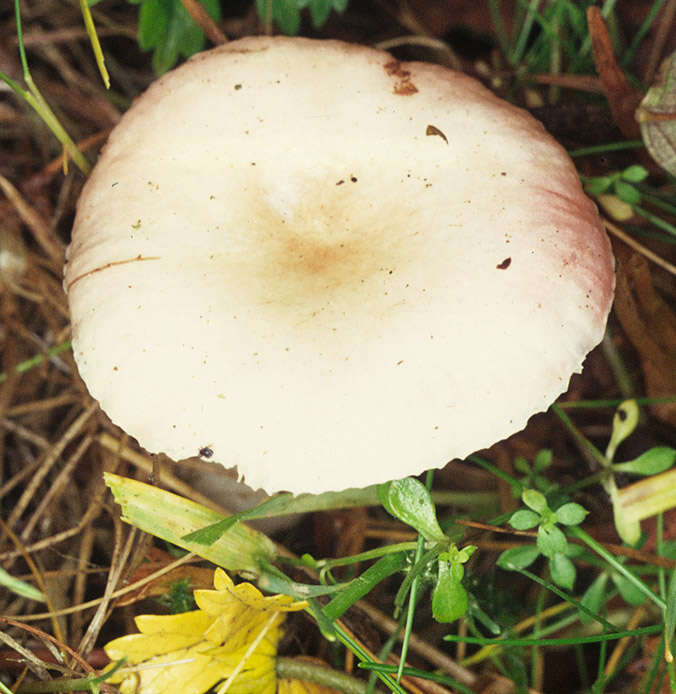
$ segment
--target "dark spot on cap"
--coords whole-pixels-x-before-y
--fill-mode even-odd
[[[426,136],[440,136],[448,145],[448,140],[444,133],[440,129],[435,126],[430,124],[426,129]]]
[[[239,84],[235,84],[234,87],[235,90],[240,90],[242,88],[242,84],[238,83]]]
[[[214,452],[212,448],[208,446],[205,446],[199,449],[199,456],[205,458],[211,458],[214,454]]]
[[[400,95],[411,95],[418,92],[417,87],[411,82],[410,71],[403,68],[400,61],[396,60],[392,60],[384,65],[384,69],[389,76],[394,76],[396,80],[393,90],[393,93]]]
[[[504,270],[508,268],[511,264],[511,257],[506,257],[502,262],[497,265],[496,266],[497,269]]]
[[[617,413],[618,417],[622,422],[626,420],[628,416],[627,412],[621,407],[617,409]]]

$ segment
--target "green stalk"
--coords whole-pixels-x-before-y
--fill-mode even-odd
[[[276,675],[282,679],[294,679],[314,683],[324,687],[338,690],[346,694],[365,694],[367,687],[366,683],[346,674],[321,665],[293,658],[280,657],[276,658]]]
[[[28,65],[23,40],[19,0],[15,0],[15,10],[20,58],[23,70],[23,78],[29,90],[25,90],[0,70],[0,77],[11,89],[25,100],[36,112],[57,138],[67,153],[83,174],[87,175],[91,169],[91,165],[77,147],[40,93],[32,78]]]
[[[52,357],[67,351],[71,348],[71,341],[68,340],[47,350],[46,354],[39,354],[17,364],[15,368],[16,373],[24,373],[44,362],[46,358]],[[0,375],[0,385],[7,380],[7,374],[3,372]]]
[[[643,140],[631,140],[622,142],[602,144],[568,151],[569,157],[577,157],[601,153],[619,151],[627,149],[637,149],[645,147]]]
[[[666,608],[666,602],[653,591],[641,580],[636,575],[630,571],[599,543],[582,529],[578,527],[570,527],[569,530],[571,534],[581,540],[591,549],[604,559],[612,568],[623,576],[664,612]]]
[[[412,632],[414,615],[417,602],[417,593],[420,582],[420,576],[418,573],[412,581],[409,594],[408,607],[408,611],[405,625],[401,652],[401,656],[397,673],[397,683],[401,682],[406,659],[410,637]],[[414,566],[418,564],[423,554],[425,543],[425,538],[419,533],[414,561]],[[432,488],[434,476],[434,471],[429,470],[426,474],[426,485],[428,492]]]
[[[101,47],[87,0],[80,0],[80,6],[87,33],[91,44],[100,73],[106,89],[110,89],[110,78],[105,63],[105,59]]]
[[[659,228],[676,237],[676,226],[673,225],[647,210],[637,205],[631,205],[635,213],[649,220],[653,224]]]
[[[555,403],[551,407],[552,411],[559,417],[565,426],[579,444],[589,451],[589,452],[603,468],[609,467],[609,462],[606,458],[577,428],[565,412]]]
[[[368,668],[372,665],[379,665],[372,660],[367,651],[347,633],[343,630],[340,624],[335,624],[336,637],[353,653],[361,660],[360,666]],[[385,672],[378,672],[378,677],[387,685],[390,690],[396,694],[407,694],[400,684],[393,679]]]

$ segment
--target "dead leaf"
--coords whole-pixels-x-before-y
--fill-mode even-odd
[[[618,262],[615,312],[627,337],[638,353],[643,373],[646,392],[650,397],[673,396],[676,392],[676,315],[668,304],[655,290],[647,261],[639,255],[633,254]],[[676,403],[662,403],[652,406],[652,412],[657,417],[676,426]]]
[[[641,94],[632,88],[626,76],[617,61],[607,29],[599,7],[591,5],[587,10],[587,18],[595,65],[605,92],[614,120],[627,138],[635,138],[639,136],[639,128],[634,117],[635,112],[641,99]]]

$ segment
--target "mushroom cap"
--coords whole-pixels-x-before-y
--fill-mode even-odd
[[[79,200],[65,277],[72,318],[74,355],[84,381],[105,412],[147,449],[180,459],[201,454],[237,470],[253,488],[315,493],[365,485],[419,473],[488,446],[522,428],[532,414],[548,408],[602,337],[614,287],[613,257],[594,205],[583,194],[572,161],[537,121],[464,75],[436,65],[398,62],[389,53],[335,41],[253,36],[198,55],[153,84],[132,106],[115,128]]]

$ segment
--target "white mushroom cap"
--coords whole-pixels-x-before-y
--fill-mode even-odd
[[[80,199],[65,278],[72,314],[74,351],[82,377],[105,412],[149,450],[179,459],[203,453],[228,467],[236,465],[248,484],[271,491],[318,492],[366,485],[418,473],[487,446],[515,432],[565,390],[570,376],[602,337],[613,294],[613,259],[594,206],[583,194],[572,162],[539,123],[466,76],[435,65],[398,62],[384,52],[334,41],[261,37],[242,39],[201,54],[154,83],[117,125]]]

